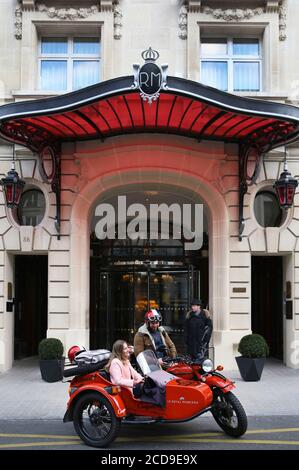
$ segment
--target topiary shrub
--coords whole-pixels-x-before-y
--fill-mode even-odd
[[[238,351],[243,357],[252,358],[258,358],[267,357],[269,354],[269,347],[264,337],[258,334],[251,334],[244,336],[241,340],[239,344]]]
[[[59,339],[53,338],[47,338],[40,341],[38,348],[39,359],[44,360],[61,359],[63,355],[64,348],[62,343]]]

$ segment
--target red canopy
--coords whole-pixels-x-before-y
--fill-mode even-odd
[[[239,239],[241,240],[244,226],[243,209],[243,202],[247,187],[256,177],[261,155],[275,147],[289,143],[299,138],[299,108],[283,104],[241,97],[220,91],[193,81],[167,76],[167,86],[162,90],[158,99],[150,104],[142,99],[132,76],[128,76],[107,81],[67,94],[52,98],[14,103],[0,107],[0,137],[12,142],[21,144],[40,154],[41,173],[46,182],[50,182],[56,195],[57,205],[56,223],[59,239],[60,227],[60,144],[67,141],[101,139],[123,134],[151,132],[156,133],[171,133],[192,138],[225,141],[239,144]],[[247,171],[248,160],[251,149],[255,150],[255,169],[250,177]],[[43,163],[44,153],[48,157],[50,151],[53,167],[50,175],[45,173]]]
[[[151,104],[142,100],[138,91],[132,87],[134,77],[124,77],[105,82],[71,93],[52,98],[10,104],[0,107],[0,137],[23,145],[35,151],[40,151],[44,146],[59,142],[92,139],[104,139],[115,135],[146,132],[176,134],[193,138],[215,140],[238,143],[257,148],[262,152],[296,139],[299,133],[299,109],[295,107],[276,103],[239,97],[190,81],[168,76],[168,88],[160,92],[160,97]]]

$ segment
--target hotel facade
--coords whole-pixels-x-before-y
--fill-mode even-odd
[[[61,338],[66,351],[75,343],[90,348],[111,348],[114,340],[121,338],[132,341],[148,307],[159,308],[164,324],[179,350],[183,352],[183,325],[192,297],[200,297],[212,314],[214,328],[212,338],[216,362],[234,370],[239,339],[252,332],[262,334],[268,341],[271,355],[293,369],[299,366],[299,195],[295,194],[294,203],[288,211],[281,209],[273,185],[283,171],[285,159],[292,177],[299,178],[299,62],[297,58],[299,3],[294,0],[118,0],[87,1],[71,0],[1,0],[0,6],[0,172],[3,179],[11,168],[12,159],[20,178],[26,182],[18,208],[7,208],[3,190],[0,194],[0,372],[8,370],[16,359],[36,355],[39,341],[45,337]],[[160,224],[158,237],[132,240],[129,236],[101,240],[96,236],[97,209],[101,203],[117,207],[120,195],[128,207],[138,203],[147,209],[152,204],[203,205],[203,242],[200,249],[187,250],[184,237],[167,239]],[[142,85],[154,85],[160,72],[157,91],[143,95]],[[141,70],[150,71],[146,80],[141,79]]]

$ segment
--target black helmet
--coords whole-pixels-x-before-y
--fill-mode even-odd
[[[203,304],[202,300],[200,299],[194,298],[193,300],[192,298],[191,305],[191,306],[194,305],[202,306]]]

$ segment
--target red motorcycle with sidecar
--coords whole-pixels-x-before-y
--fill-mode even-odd
[[[121,424],[164,423],[180,423],[192,420],[207,412],[211,412],[215,420],[225,433],[236,438],[242,436],[247,430],[247,417],[242,405],[232,391],[235,387],[234,383],[211,368],[207,373],[200,364],[196,365],[196,376],[191,375],[191,365],[178,361],[170,364],[167,371],[162,369],[154,353],[150,349],[138,354],[137,361],[145,377],[143,393],[139,399],[135,398],[129,388],[112,384],[109,375],[102,367],[104,363],[79,364],[75,367],[65,368],[64,377],[74,377],[70,382],[69,391],[69,400],[63,422],[73,421],[76,432],[87,445],[95,447],[107,447],[117,437]],[[179,373],[180,367],[185,369],[189,366],[189,375]]]

